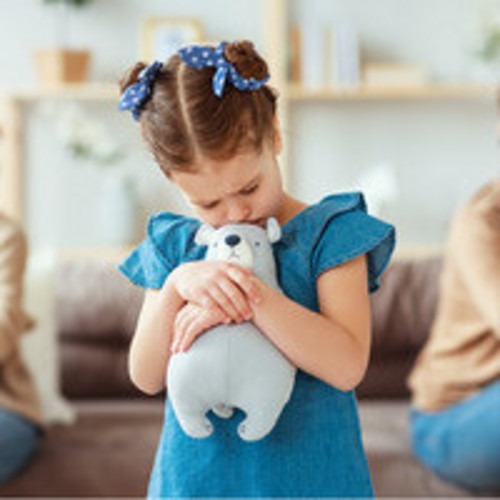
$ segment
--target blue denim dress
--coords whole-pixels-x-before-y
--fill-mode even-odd
[[[237,409],[230,419],[219,418],[211,410],[207,415],[216,428],[210,437],[203,439],[189,438],[180,427],[167,397],[163,428],[150,480],[148,495],[152,498],[197,497],[373,497],[373,489],[361,437],[355,392],[340,390],[299,369],[291,397],[272,432],[260,441],[246,442],[240,439],[236,431],[245,414]],[[319,312],[316,282],[321,273],[362,254],[367,254],[369,290],[373,293],[379,286],[378,278],[389,262],[395,243],[395,231],[393,226],[367,214],[363,195],[357,192],[330,195],[308,207],[282,226],[282,239],[273,245],[280,285],[289,298],[314,311]],[[120,266],[120,270],[134,283],[142,287],[160,288],[170,272],[182,262],[203,259],[205,250],[194,243],[193,239],[200,222],[195,219],[170,213],[160,213],[150,218],[146,238]]]

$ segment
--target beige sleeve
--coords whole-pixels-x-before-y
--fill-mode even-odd
[[[7,359],[12,350],[16,345],[20,334],[32,326],[32,321],[24,312],[22,306],[22,293],[23,279],[26,256],[26,241],[22,232],[15,224],[0,213],[0,364]]]
[[[496,336],[500,339],[500,224],[486,217],[484,211],[476,210],[466,206],[457,216],[453,226],[450,251],[455,255],[457,265],[477,309],[484,319],[492,328]]]

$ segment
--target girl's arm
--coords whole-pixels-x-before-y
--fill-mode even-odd
[[[362,380],[368,364],[371,340],[371,326],[370,305],[368,291],[366,257],[362,255],[335,268],[330,269],[321,274],[317,281],[318,299],[321,313],[316,313],[289,299],[284,295],[256,279],[261,289],[262,299],[259,304],[251,303],[254,313],[254,322],[294,365],[340,390],[347,391],[356,387]]]
[[[129,372],[131,380],[142,391],[152,395],[161,391],[166,386],[167,367],[176,330],[201,333],[209,327],[226,321],[233,317],[235,322],[240,322],[251,317],[251,309],[242,290],[250,297],[255,298],[259,292],[257,284],[249,281],[250,271],[227,263],[204,261],[183,263],[169,274],[161,290],[147,290],[129,353]],[[238,274],[232,282],[231,276],[236,270]],[[183,307],[189,302],[189,307]],[[241,288],[237,286],[238,280]]]
[[[165,387],[167,366],[170,355],[170,347],[174,323],[178,312],[186,302],[177,292],[170,274],[160,290],[148,289],[145,294],[143,305],[139,317],[135,333],[131,343],[128,361],[129,374],[132,381],[141,391],[151,395],[157,394]]]

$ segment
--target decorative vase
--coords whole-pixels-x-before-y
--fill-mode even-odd
[[[121,172],[109,172],[104,176],[102,185],[99,215],[100,238],[104,245],[124,245],[129,244],[134,240],[136,227],[136,201],[131,179]]]
[[[70,83],[82,83],[88,79],[91,57],[91,53],[87,50],[49,49],[45,50],[39,50],[34,53],[35,62],[40,83],[44,85],[58,85]]]

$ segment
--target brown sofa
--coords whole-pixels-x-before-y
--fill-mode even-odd
[[[0,496],[84,496],[105,497],[144,496],[162,422],[163,397],[143,397],[131,384],[127,377],[126,362],[127,351],[142,299],[142,291],[128,283],[109,263],[73,262],[61,265],[58,271],[57,309],[61,348],[63,392],[73,402],[78,412],[77,424],[69,427],[59,426],[52,427],[43,441],[35,460],[6,485],[0,488]],[[374,337],[371,363],[365,379],[357,391],[364,440],[377,496],[470,496],[470,494],[442,481],[418,462],[412,454],[408,429],[409,396],[405,381],[416,355],[426,338],[435,311],[441,260],[436,257],[416,261],[395,261],[383,276],[381,289],[372,296],[374,324]]]

